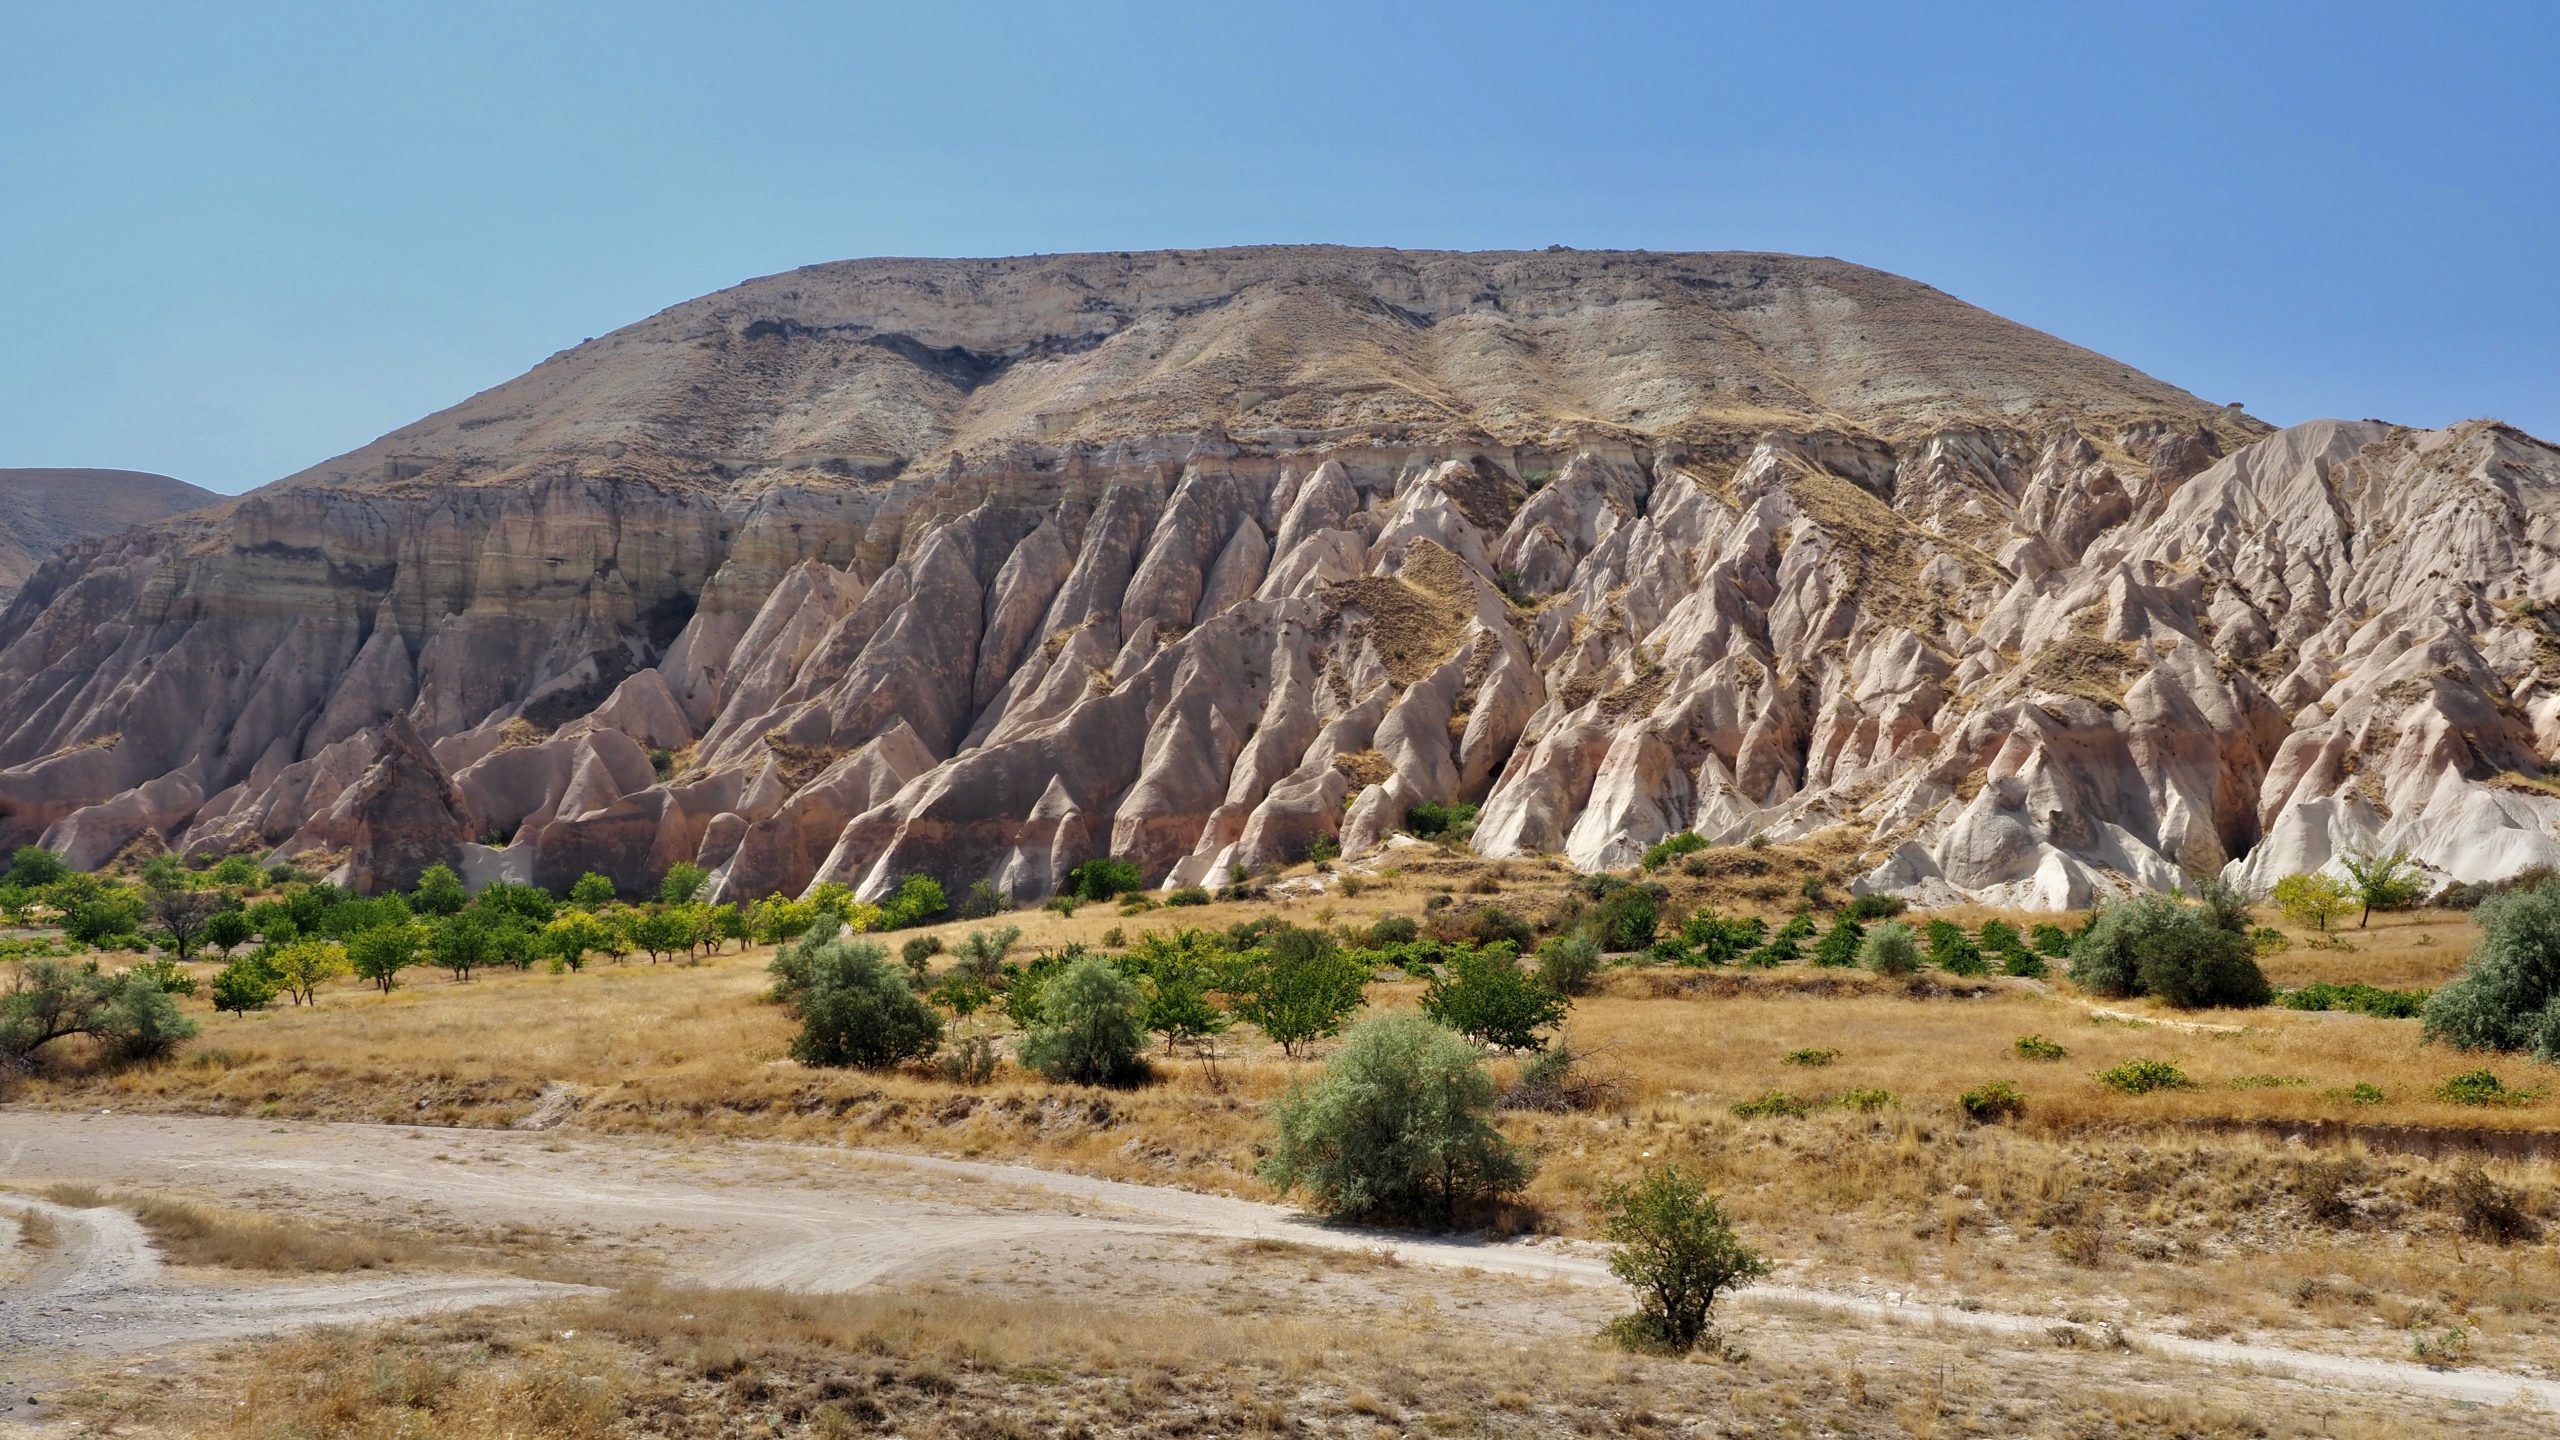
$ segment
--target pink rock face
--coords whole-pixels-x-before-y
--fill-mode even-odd
[[[404,884],[429,862],[560,886],[593,869],[637,890],[679,859],[704,864],[725,900],[841,882],[876,896],[914,873],[1036,900],[1086,857],[1122,854],[1168,884],[1385,844],[1421,802],[1481,804],[1474,846],[1620,868],[1681,829],[1723,844],[1849,826],[1867,845],[1867,887],[2048,906],[2219,871],[2258,885],[2357,847],[2398,846],[2463,879],[2560,861],[2560,807],[2539,780],[2560,735],[2560,454],[2510,429],[2320,422],[2281,432],[1909,282],[1834,262],[1752,255],[1458,255],[1282,248],[981,262],[849,262],[751,282],[578,347],[458,407],[231,504],[75,546],[38,568],[0,621],[0,842],[43,840],[92,865],[147,837],[191,851],[343,852],[354,884]]]

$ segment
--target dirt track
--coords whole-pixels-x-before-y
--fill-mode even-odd
[[[23,1184],[58,1179],[147,1188],[176,1187],[248,1204],[291,1198],[300,1208],[378,1214],[408,1206],[482,1224],[515,1221],[585,1230],[603,1243],[642,1245],[668,1260],[673,1277],[708,1284],[824,1291],[860,1288],[886,1276],[1040,1240],[1095,1249],[1150,1235],[1287,1240],[1320,1247],[1393,1251],[1401,1261],[1586,1285],[1613,1286],[1599,1250],[1578,1244],[1422,1238],[1323,1226],[1277,1206],[1008,1166],[913,1156],[738,1142],[597,1141],[538,1133],[0,1110],[0,1178]],[[115,1213],[53,1209],[47,1213],[80,1218],[88,1238],[62,1246],[31,1284],[12,1284],[0,1302],[0,1340],[97,1348],[148,1346],[445,1306],[519,1300],[544,1288],[524,1280],[448,1277],[219,1289],[167,1286],[133,1225]],[[2490,1404],[2518,1401],[2560,1408],[2560,1383],[2489,1371],[2455,1371],[2273,1347],[2141,1333],[2129,1341],[2164,1358],[2293,1374],[2305,1380]],[[2057,1323],[2047,1317],[1960,1311],[1773,1285],[1744,1293],[1742,1303],[1808,1306],[1878,1320],[2005,1334],[2044,1334]]]

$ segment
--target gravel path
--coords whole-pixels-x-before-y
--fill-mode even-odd
[[[414,1200],[469,1221],[569,1225],[649,1244],[672,1257],[682,1278],[709,1284],[849,1291],[946,1256],[998,1252],[1031,1238],[1091,1237],[1093,1250],[1148,1234],[1281,1241],[1392,1254],[1407,1263],[1612,1287],[1600,1248],[1571,1242],[1483,1242],[1324,1226],[1280,1206],[969,1160],[762,1143],[577,1137],[546,1133],[0,1110],[0,1178],[183,1187],[220,1193],[336,1196],[371,1207]],[[70,1235],[34,1281],[0,1297],[0,1341],[119,1349],[531,1297],[565,1288],[482,1277],[412,1277],[223,1290],[169,1287],[135,1224],[118,1213],[43,1207]],[[2560,1408],[2560,1383],[2494,1371],[2453,1370],[2280,1347],[2128,1331],[2128,1343],[2162,1357],[2292,1375],[2308,1381],[2491,1404],[2519,1401]],[[2040,1337],[2057,1327],[2049,1317],[1956,1310],[1797,1287],[1764,1286],[1737,1297],[1742,1305],[1784,1304],[1892,1323]]]

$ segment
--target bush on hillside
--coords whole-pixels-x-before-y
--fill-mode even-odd
[[[1611,1273],[1637,1291],[1638,1310],[1611,1323],[1606,1333],[1627,1347],[1650,1353],[1684,1354],[1705,1344],[1713,1348],[1712,1307],[1719,1296],[1767,1276],[1769,1262],[1740,1239],[1717,1199],[1691,1173],[1674,1166],[1650,1170],[1635,1185],[1612,1185],[1602,1195],[1603,1235],[1617,1246],[1608,1261]]]
[[[888,962],[885,950],[876,943],[816,937],[784,946],[772,963],[776,997],[801,1019],[801,1029],[791,1045],[792,1057],[809,1066],[884,1068],[932,1054],[941,1039],[942,1022]]]
[[[1017,1045],[1017,1059],[1055,1082],[1123,1086],[1145,1080],[1150,1072],[1146,1061],[1147,1009],[1144,995],[1105,958],[1096,954],[1076,961],[1040,986],[1040,1018]]]
[[[2245,907],[2223,892],[2205,888],[2202,903],[2187,903],[2167,895],[2146,895],[2103,904],[2071,947],[2070,979],[2084,989],[2113,999],[2151,994],[2178,1008],[2265,1005],[2273,992],[2257,962]]]

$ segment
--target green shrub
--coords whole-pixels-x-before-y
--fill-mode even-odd
[[[1185,907],[1208,905],[1212,897],[1203,887],[1194,885],[1176,888],[1165,895],[1163,903],[1169,906]]]
[[[1812,964],[1822,967],[1849,967],[1859,964],[1867,937],[1865,926],[1844,914],[1838,917],[1816,946]],[[1908,927],[1900,926],[1899,922],[1886,922],[1878,929],[1898,928],[1908,935]]]
[[[54,959],[37,959],[24,962],[8,991],[0,993],[0,1061],[24,1065],[43,1047],[73,1034],[91,1038],[110,1062],[125,1063],[161,1059],[196,1032],[196,1025],[180,1012],[176,1000],[149,970],[104,974],[94,961],[78,965]]]
[[[2329,1097],[2352,1105],[2365,1106],[2380,1104],[2387,1099],[2385,1092],[2379,1087],[2367,1082],[2359,1082],[2328,1092]]]
[[[1640,1308],[1610,1325],[1606,1334],[1627,1347],[1650,1353],[1684,1353],[1713,1341],[1712,1307],[1719,1296],[1767,1276],[1770,1268],[1766,1259],[1741,1241],[1717,1199],[1684,1169],[1667,1167],[1648,1171],[1634,1186],[1614,1185],[1602,1194],[1602,1235],[1616,1246],[1609,1259],[1610,1272],[1635,1290]]]
[[[1587,923],[1601,949],[1614,953],[1640,951],[1651,945],[1658,931],[1660,905],[1668,894],[1659,884],[1625,884],[1602,897],[1594,908]]]
[[[2179,1008],[2264,1005],[2273,996],[2247,937],[2247,909],[2220,886],[2198,886],[2202,903],[2188,904],[2170,896],[2146,895],[2103,905],[2072,946],[2071,979],[2083,988],[2111,999],[2149,994]]]
[[[1560,996],[1578,996],[1589,990],[1600,969],[1599,947],[1583,932],[1571,932],[1552,937],[1541,945],[1537,952],[1538,980],[1551,992]]]
[[[1406,1012],[1375,1017],[1355,1027],[1312,1084],[1295,1084],[1272,1105],[1273,1136],[1260,1173],[1278,1192],[1304,1192],[1317,1212],[1342,1219],[1455,1226],[1470,1210],[1521,1189],[1532,1169],[1491,1123],[1496,1084],[1473,1045],[1427,1017]]]
[[[688,904],[702,898],[710,876],[704,868],[690,862],[678,862],[665,871],[658,889],[658,899],[663,905],[674,906]]]
[[[1017,1059],[1054,1082],[1124,1086],[1146,1080],[1146,1001],[1140,990],[1104,957],[1092,954],[1073,962],[1041,986],[1039,1020],[1017,1044]]]
[[[1834,1097],[1833,1103],[1841,1107],[1865,1113],[1870,1113],[1897,1104],[1897,1097],[1890,1090],[1875,1088],[1851,1088]]]
[[[1406,814],[1406,829],[1417,837],[1444,837],[1459,841],[1472,834],[1479,814],[1479,806],[1471,804],[1443,804],[1436,802],[1426,802],[1409,809]]]
[[[1959,1109],[1972,1121],[1979,1124],[1997,1123],[2022,1116],[2026,1108],[2025,1097],[2012,1082],[2000,1079],[1964,1092],[1958,1096]]]
[[[1541,1033],[1559,1024],[1569,1004],[1563,996],[1537,982],[1519,967],[1506,945],[1459,953],[1429,982],[1420,1003],[1424,1013],[1451,1030],[1483,1044],[1514,1050],[1536,1050],[1546,1043]]]
[[[948,908],[944,890],[940,883],[930,876],[908,876],[883,903],[883,928],[892,930],[910,928],[932,922],[942,916]]]
[[[1903,915],[1908,903],[1898,896],[1879,893],[1855,895],[1844,908],[1842,913],[1848,918],[1862,922],[1891,919]]]
[[[2067,959],[2071,955],[2073,943],[2071,935],[2061,927],[2050,923],[2039,923],[2032,926],[2029,933],[2031,947],[2036,953],[2049,959]]]
[[[884,1068],[931,1054],[940,1042],[943,1023],[888,962],[886,951],[877,943],[813,937],[782,947],[771,967],[777,979],[776,994],[802,1021],[791,1047],[792,1057],[809,1066]]]
[[[2003,958],[2001,968],[2003,974],[2015,977],[2041,979],[2049,975],[2049,966],[2043,958],[2032,951],[2022,949],[2008,952]]]
[[[38,889],[55,884],[72,874],[71,867],[60,855],[38,845],[30,844],[18,847],[12,854],[6,870],[7,883],[25,889]]]
[[[1770,1090],[1750,1100],[1738,1103],[1731,1107],[1731,1113],[1738,1118],[1747,1119],[1772,1118],[1797,1118],[1810,1113],[1813,1107],[1810,1102],[1783,1091]]]
[[[1800,1048],[1788,1052],[1783,1063],[1804,1067],[1822,1067],[1830,1065],[1838,1058],[1840,1051],[1835,1048]]]
[[[2506,1087],[2495,1072],[2482,1068],[2448,1077],[2435,1088],[2437,1098],[2453,1103],[2470,1106],[2499,1107],[2521,1106],[2538,1098],[2539,1091]]]
[[[2022,1058],[2044,1061],[2055,1061],[2065,1058],[2069,1052],[2063,1045],[2039,1034],[2032,1034],[2019,1037],[2013,1042],[2013,1051]]]
[[[2093,1078],[2110,1088],[2126,1094],[2141,1095],[2165,1089],[2191,1088],[2193,1083],[2180,1068],[2168,1062],[2137,1057],[2095,1074]]]
[[[1766,924],[1757,917],[1725,918],[1708,908],[1694,913],[1683,923],[1681,934],[1688,948],[1686,963],[1719,966],[1739,960],[1763,943],[1766,935]]]
[[[2432,992],[2423,989],[2405,990],[2386,989],[2359,982],[2344,983],[2314,982],[2278,995],[2277,1003],[2289,1009],[2305,1011],[2348,1011],[2381,1018],[2405,1019],[2421,1017]]]
[[[1916,936],[1909,926],[1899,921],[1886,921],[1862,939],[1851,953],[1853,960],[1882,976],[1908,976],[1921,969],[1921,958]],[[1817,964],[1847,963],[1818,957]],[[1833,933],[1854,923],[1843,919]],[[1827,955],[1830,943],[1826,937],[1825,947]]]
[[[1655,843],[1644,852],[1641,858],[1641,868],[1649,872],[1658,870],[1673,860],[1710,847],[1705,837],[1693,831],[1681,831],[1673,834]]]
[[[2560,1063],[2560,882],[2546,882],[2531,888],[2496,896],[2481,904],[2475,914],[2481,933],[2461,975],[2436,991],[2423,1006],[2424,1035],[2468,1051],[2530,1052],[2545,1063]]]

